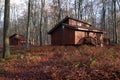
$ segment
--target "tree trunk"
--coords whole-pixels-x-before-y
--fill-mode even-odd
[[[75,0],[74,4],[75,2],[75,6],[74,9],[75,11],[75,18],[77,18],[77,1]]]
[[[81,20],[82,20],[82,4],[83,0],[79,0],[78,3],[78,19]]]
[[[105,0],[102,0],[103,8],[102,6],[102,11],[101,24],[101,29],[105,31],[106,27],[105,29],[105,23],[106,23],[105,19],[106,15],[106,4]]]
[[[3,35],[3,58],[8,57],[10,55],[10,51],[9,40],[9,28],[10,24],[9,26],[10,22],[10,15],[9,17],[10,11],[10,0],[5,0],[5,5],[4,18],[4,22]]]
[[[42,23],[43,19],[41,18],[43,18],[43,14],[45,5],[45,0],[41,0],[41,9],[40,22],[40,46],[42,46]]]
[[[119,12],[120,10],[120,0],[117,0],[118,8],[119,6]]]
[[[114,32],[113,30],[114,34],[112,35],[114,35],[113,42],[116,43],[118,42],[117,37],[117,27],[116,14],[116,0],[112,0],[113,2],[113,24],[114,30],[113,28]]]
[[[61,19],[61,4],[60,0],[58,0],[58,12],[59,10],[58,17],[58,23]]]
[[[28,18],[27,25],[26,38],[27,39],[26,43],[26,47],[28,50],[29,46],[29,37],[30,29],[29,25],[30,19],[30,2],[32,1],[29,0],[28,5]]]

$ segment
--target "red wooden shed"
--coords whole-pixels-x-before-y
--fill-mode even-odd
[[[9,37],[10,45],[14,45],[15,46],[20,45],[24,45],[26,42],[26,40],[24,36],[20,34],[15,34],[17,33],[13,34],[13,35]]]
[[[51,35],[51,44],[54,45],[80,45],[86,43],[88,43],[92,41],[97,45],[101,45],[102,47],[103,43],[103,31],[100,30],[95,28],[96,27],[92,27],[92,25],[86,22],[77,20],[77,19],[72,18],[68,17],[65,17],[65,18],[55,25],[55,27],[51,29],[51,30],[47,33]]]

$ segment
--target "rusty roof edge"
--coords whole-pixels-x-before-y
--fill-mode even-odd
[[[88,27],[84,28],[78,28],[81,26],[74,27],[74,25],[71,25],[63,23],[63,25],[71,26],[72,29],[75,29],[83,31],[87,31],[94,32],[105,33],[105,31],[102,31],[98,29],[93,29],[93,30],[86,28]],[[94,31],[97,30],[99,31]],[[70,28],[70,27],[69,26],[69,28]]]

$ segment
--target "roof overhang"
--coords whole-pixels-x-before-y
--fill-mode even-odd
[[[66,24],[62,24],[66,26],[65,27],[78,31],[90,32],[101,33],[105,33],[105,32],[95,28],[85,27],[80,26],[82,27],[78,26],[75,26]]]
[[[68,17],[66,17],[61,21],[56,24],[54,28],[53,28],[47,33],[50,34],[51,34],[58,28],[62,25],[65,25],[63,26],[68,27],[69,25],[69,28],[80,31],[92,32],[101,33],[106,33],[102,31],[93,27],[92,26],[92,25],[86,22],[77,20],[78,19],[71,18],[67,16]],[[83,26],[79,26],[73,25],[65,24],[65,20],[66,22],[69,18],[70,19],[84,23],[91,26],[92,27],[88,27],[86,26],[87,27]]]

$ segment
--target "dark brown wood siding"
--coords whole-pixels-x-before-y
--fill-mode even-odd
[[[51,35],[52,35],[51,38],[52,40],[51,41],[52,45],[78,45],[82,44],[82,41],[84,37],[89,37],[96,38],[98,43],[98,44],[102,44],[101,43],[103,40],[103,34],[99,33],[92,32],[78,31],[71,29],[67,27],[63,27],[65,28],[63,30],[62,27],[60,27],[56,29]]]
[[[56,31],[54,31],[51,35],[51,41],[52,45],[68,45],[76,43],[75,42],[75,31],[71,29],[64,27],[64,30],[62,27],[58,27],[60,28],[56,29]]]
[[[11,38],[9,39],[10,45],[15,46],[21,45],[25,45],[26,41],[27,40],[20,40],[13,37],[14,38]]]
[[[62,45],[62,28],[60,27],[56,29],[51,35],[51,41],[52,45]]]
[[[19,44],[19,40],[14,38],[10,38],[10,45],[18,45]]]
[[[64,40],[63,40],[65,45],[75,44],[73,43],[75,43],[75,31],[66,27],[64,29]]]

